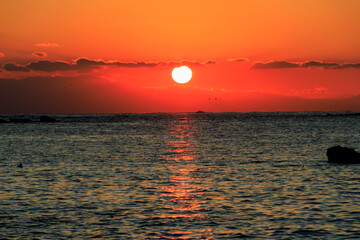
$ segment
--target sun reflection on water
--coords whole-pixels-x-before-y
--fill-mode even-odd
[[[205,211],[209,210],[204,207],[206,199],[204,195],[204,187],[201,183],[201,175],[204,167],[199,166],[198,157],[199,152],[196,141],[194,138],[195,131],[195,127],[191,119],[184,116],[182,118],[175,120],[169,128],[169,135],[164,145],[166,154],[161,157],[167,162],[168,175],[162,179],[166,182],[162,185],[158,186],[159,192],[158,196],[163,203],[160,208],[162,213],[159,217],[165,226],[181,226],[184,231],[173,231],[169,228],[164,227],[162,232],[158,233],[159,238],[172,239],[212,239],[213,229],[207,227],[202,224],[207,215]]]

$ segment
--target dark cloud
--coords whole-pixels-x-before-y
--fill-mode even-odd
[[[63,71],[74,70],[74,65],[71,64],[67,62],[59,61],[52,62],[52,61],[45,60],[43,61],[38,61],[30,63],[27,66],[28,69],[36,71],[44,71],[48,72],[59,71]]]
[[[113,61],[106,62],[101,60],[92,60],[84,58],[80,58],[75,61],[75,63],[71,63],[63,61],[54,61],[44,60],[32,62],[25,66],[17,65],[13,63],[9,63],[8,71],[30,71],[28,70],[39,71],[52,72],[56,71],[85,70],[90,70],[96,68],[100,66],[113,66],[130,68],[141,67],[153,67],[158,65],[158,63],[152,63],[140,62],[132,63]],[[5,67],[3,68],[8,70]]]
[[[17,65],[13,63],[8,63],[10,64],[7,68],[12,70],[7,71],[21,71],[28,72],[29,70],[36,71],[52,72],[59,71],[69,71],[73,70],[86,71],[101,67],[102,66],[110,66],[128,68],[151,67],[155,67],[159,65],[174,66],[185,65],[193,67],[194,66],[201,66],[211,64],[215,64],[215,61],[209,61],[203,62],[191,61],[169,62],[157,62],[159,63],[151,62],[127,62],[113,61],[95,60],[84,58],[79,58],[73,63],[68,62],[64,61],[58,61],[42,60],[29,63],[25,66]],[[40,52],[36,52],[32,55],[42,57],[46,56],[46,53]]]
[[[345,63],[347,64],[342,64],[337,67],[337,69],[352,68],[360,68],[360,63]]]
[[[201,62],[199,61],[189,61],[183,60],[185,61],[171,62],[162,62],[157,64],[160,65],[174,67],[181,66],[185,65],[189,67],[199,67],[207,65],[214,64],[216,63],[216,61],[210,60]]]
[[[76,60],[76,65],[81,66],[87,66],[102,65],[106,65],[106,63],[104,61],[100,60],[99,61],[87,59],[85,58],[81,58]]]
[[[193,61],[189,61],[169,62],[128,62],[112,61],[108,61],[106,62],[102,60],[92,60],[85,58],[80,58],[75,61],[77,66],[82,69],[86,67],[97,66],[115,66],[128,68],[147,67],[155,67],[159,65],[180,66],[178,65],[197,66],[201,66],[210,64],[214,64],[217,62],[211,60],[203,62]]]
[[[182,61],[182,64],[186,64],[193,65],[202,66],[211,64],[215,64],[217,62],[213,60],[209,60],[207,61],[202,61],[204,62],[196,61]]]
[[[139,67],[154,67],[158,65],[158,63],[148,63],[144,62],[130,63],[119,62],[115,62],[112,64],[120,67],[126,67],[130,68]],[[110,62],[108,65],[112,65]]]
[[[351,63],[341,64],[332,62],[314,61],[308,61],[301,63],[296,63],[284,61],[270,61],[272,62],[264,63],[256,63],[250,68],[253,69],[269,69],[290,68],[312,68],[331,69],[335,69],[354,68],[360,68],[360,63]]]
[[[134,62],[126,62],[112,61],[106,62],[102,60],[92,60],[85,58],[81,58],[77,60],[76,61],[76,65],[80,66],[78,67],[93,66],[114,66],[131,68],[138,67],[153,67],[158,65],[158,63],[154,63],[138,62],[132,63]]]
[[[300,66],[303,68],[308,68],[317,67],[325,69],[337,69],[354,68],[360,68],[360,63],[346,63],[342,64],[331,62],[313,61],[309,61],[304,63]]]
[[[160,65],[175,65],[173,66],[179,65],[200,66],[210,64],[214,64],[217,62],[215,61],[208,61],[204,62],[190,61],[168,62],[128,62],[112,61],[108,61],[106,62],[102,60],[93,60],[85,58],[80,58],[75,61],[77,66],[81,67],[92,66],[114,66],[130,68],[143,67],[154,67]]]
[[[34,56],[37,57],[45,57],[48,55],[44,52],[35,52],[31,54]]]
[[[6,63],[3,65],[3,69],[7,70],[5,71],[14,72],[29,72],[30,70],[23,66],[15,64],[16,63]]]
[[[191,67],[198,67],[216,63],[216,61],[194,61],[160,62],[127,62],[113,61],[95,60],[84,58],[80,58],[73,62],[44,60],[32,62],[26,65],[18,65],[14,63],[5,63],[2,68],[8,71],[17,71],[21,72],[38,71],[50,72],[61,71],[89,71],[93,69],[99,68],[102,66],[110,66],[127,68],[150,67],[160,66],[173,67],[185,65]],[[270,61],[272,62],[261,63],[259,62],[252,65],[251,69],[274,69],[297,68],[311,68],[334,69],[356,68],[360,68],[360,63],[350,63],[340,64],[331,62],[313,61],[309,61],[301,63],[297,62],[279,61]],[[32,54],[41,57],[46,56],[46,53],[40,52],[35,52]],[[236,62],[248,61],[247,59],[236,59],[227,61],[238,61]]]
[[[315,61],[310,61],[306,62],[302,64],[301,65],[302,68],[320,67],[325,68],[323,69],[327,69],[338,68],[340,65],[336,63],[327,62]]]
[[[271,69],[288,68],[295,68],[299,67],[299,64],[285,61],[270,61],[272,62],[264,63],[256,63],[250,68],[253,69]]]

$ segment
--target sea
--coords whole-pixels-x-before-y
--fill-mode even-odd
[[[328,163],[326,153],[327,148],[338,145],[360,149],[360,114],[356,112],[331,112],[213,113],[199,112],[192,113],[112,114],[81,114],[47,115],[58,122],[40,122],[40,115],[0,115],[4,123],[0,123],[0,239],[360,239],[360,164],[345,165]],[[23,122],[6,120],[15,119],[29,119]]]

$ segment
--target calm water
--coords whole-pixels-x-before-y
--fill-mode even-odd
[[[110,239],[293,239],[341,239],[360,238],[360,165],[336,165],[327,163],[326,148],[337,145],[359,148],[360,115],[330,115],[323,113],[211,113],[195,114],[179,114],[74,115],[54,115],[61,122],[55,123],[0,123],[0,239],[61,239],[70,238],[87,239],[91,238]],[[21,116],[38,120],[39,115]],[[21,161],[24,168],[16,168]],[[1,115],[2,120],[12,116]]]

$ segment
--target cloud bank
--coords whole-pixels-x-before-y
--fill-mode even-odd
[[[5,63],[2,68],[7,71],[12,72],[28,72],[31,71],[27,68],[23,66],[15,64],[16,63]]]
[[[334,63],[330,62],[312,61],[307,61],[309,62],[302,63],[301,66],[303,68],[322,67],[321,68],[325,69],[338,68],[341,64]]]
[[[360,63],[343,63],[343,64],[331,62],[317,61],[296,62],[282,61],[270,61],[272,62],[262,63],[256,63],[250,68],[253,69],[271,69],[292,68],[311,68],[332,69],[336,69],[355,68],[360,68]]]
[[[74,66],[74,65],[67,63],[69,62],[57,61],[53,62],[48,60],[43,60],[45,61],[39,61],[33,62],[27,65],[26,64],[26,68],[31,69],[29,70],[40,71],[52,72],[57,71],[64,71],[73,70]]]
[[[95,60],[84,58],[78,58],[73,63],[65,61],[59,61],[41,60],[32,62],[25,65],[17,65],[14,63],[6,63],[3,68],[8,71],[21,71],[25,72],[34,71],[50,72],[61,71],[65,71],[90,70],[98,68],[102,66],[111,66],[127,68],[151,67],[155,67],[160,65],[169,66],[187,65],[190,66],[201,66],[211,64],[215,64],[215,61],[209,61],[203,62],[191,61],[169,62],[127,62],[113,61]],[[41,52],[36,52],[32,55],[40,57],[45,57],[47,53]],[[5,65],[7,66],[5,69]]]
[[[14,63],[7,63],[3,65],[3,69],[10,71],[21,71],[25,72],[34,71],[52,72],[59,71],[84,70],[90,70],[100,66],[113,66],[130,68],[141,67],[153,67],[159,64],[155,63],[149,63],[141,62],[131,63],[115,61],[107,62],[100,60],[92,60],[84,58],[81,58],[72,63],[65,61],[56,61],[44,60],[32,62],[26,65],[18,65]],[[40,57],[45,56],[39,52],[35,55]]]
[[[186,61],[154,62],[123,62],[115,60],[116,61],[106,61],[99,59],[78,58],[72,62],[66,61],[38,60],[24,65],[20,65],[12,62],[6,63],[1,68],[10,72],[27,72],[34,71],[45,72],[68,71],[87,71],[101,67],[110,66],[124,68],[156,67],[157,66],[173,67],[182,65],[186,65],[190,67],[196,67],[214,64],[217,62],[211,60],[202,62],[198,61]],[[278,69],[304,68],[309,69],[317,68],[324,69],[337,69],[356,68],[360,69],[360,63],[341,63],[318,61],[292,62],[288,61],[271,61],[269,62],[256,62],[249,68],[255,70]],[[48,55],[44,52],[35,52],[31,55],[38,57],[45,57]],[[249,60],[242,58],[240,59],[230,59],[227,61],[236,62],[244,62]]]
[[[288,68],[295,68],[299,67],[299,64],[294,63],[285,61],[270,61],[272,62],[264,63],[256,63],[250,68],[253,69],[271,69]]]

